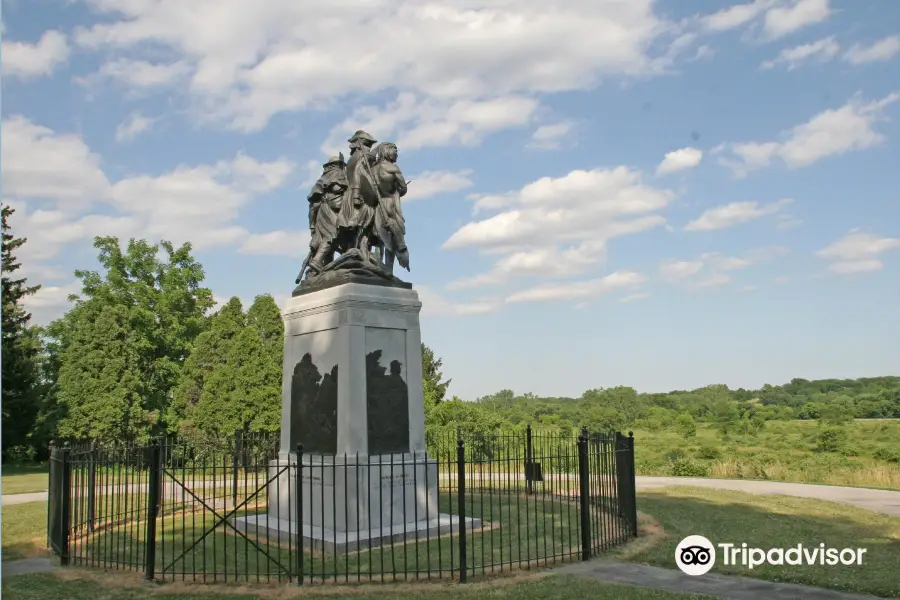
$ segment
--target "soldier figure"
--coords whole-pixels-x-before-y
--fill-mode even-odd
[[[309,206],[309,226],[311,234],[309,267],[317,273],[334,258],[338,221],[342,205],[342,199],[349,185],[346,175],[343,154],[331,158],[323,165],[324,171],[308,196]]]

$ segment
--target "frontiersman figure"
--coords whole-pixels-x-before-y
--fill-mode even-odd
[[[347,178],[350,186],[349,201],[343,203],[338,221],[338,234],[340,241],[339,245],[342,252],[355,248],[368,257],[368,230],[374,220],[375,206],[365,200],[362,191],[361,179],[371,179],[372,168],[376,160],[376,155],[370,150],[376,141],[371,135],[359,129],[348,141],[351,146],[351,152],[346,169]]]
[[[334,258],[338,219],[340,214],[343,197],[349,185],[345,169],[343,154],[331,158],[323,165],[324,171],[308,196],[309,206],[309,226],[311,234],[310,249],[312,257],[309,262],[309,267],[317,273]]]

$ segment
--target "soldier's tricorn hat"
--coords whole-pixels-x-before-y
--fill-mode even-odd
[[[368,142],[372,145],[378,142],[372,136],[363,130],[357,130],[353,135],[348,141],[350,144],[360,141]]]
[[[339,155],[335,155],[329,158],[323,165],[323,167],[327,167],[331,165],[339,164],[343,165],[345,161],[344,162],[344,157],[342,153]]]

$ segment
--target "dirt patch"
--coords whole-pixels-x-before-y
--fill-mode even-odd
[[[628,560],[638,555],[651,548],[658,546],[664,542],[669,536],[658,521],[646,513],[638,512],[638,537],[615,550],[611,553],[617,558]]]
[[[46,545],[46,539],[38,537],[27,541],[23,541],[8,545],[3,545],[3,562],[7,562],[17,560],[35,558],[43,558],[51,555]]]
[[[71,568],[53,573],[60,579],[66,581],[87,581],[106,589],[140,589],[145,596],[169,595],[181,593],[196,596],[231,594],[257,595],[264,600],[283,600],[293,598],[323,596],[345,596],[382,594],[388,591],[392,594],[413,595],[424,595],[433,593],[438,590],[460,588],[461,584],[455,581],[427,581],[411,583],[393,582],[382,584],[378,583],[309,585],[301,587],[286,582],[282,583],[259,584],[191,583],[187,582],[157,583],[144,580],[141,573],[101,572],[75,568]],[[488,580],[463,584],[465,589],[486,590],[499,588],[528,581],[536,581],[551,575],[549,570],[537,572],[513,571],[502,576],[496,576]]]

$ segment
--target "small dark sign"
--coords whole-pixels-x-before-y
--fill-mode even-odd
[[[530,461],[525,463],[525,473],[526,481],[537,481],[542,482],[544,481],[542,471],[541,463],[537,462]]]

